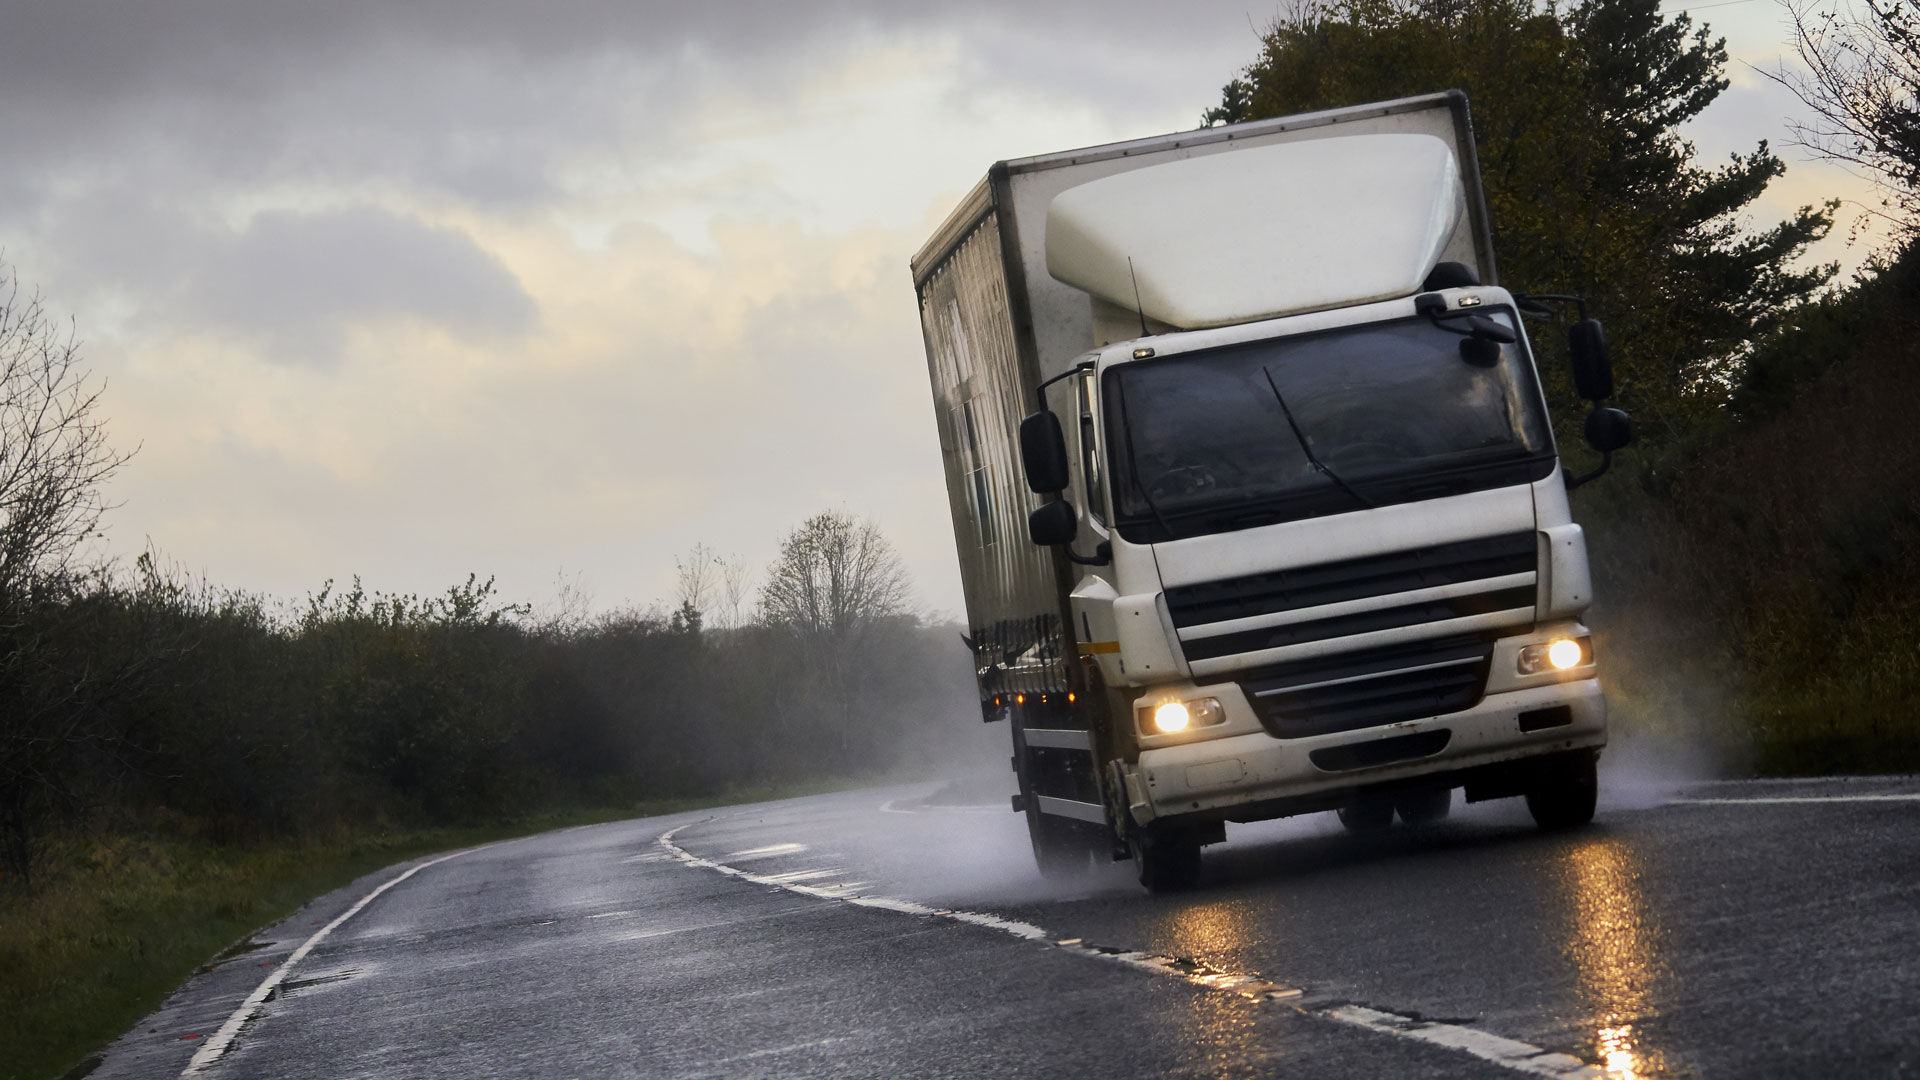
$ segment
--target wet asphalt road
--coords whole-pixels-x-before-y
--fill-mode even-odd
[[[555,832],[473,851],[428,867],[379,896],[316,943],[202,1075],[215,1078],[394,1077],[1328,1077],[1525,1075],[1474,1053],[1328,1019],[1351,1004],[1530,1044],[1615,1076],[1918,1076],[1920,1061],[1920,778],[1730,783],[1658,791],[1609,789],[1595,826],[1573,834],[1540,835],[1513,801],[1461,808],[1444,824],[1363,837],[1344,834],[1330,814],[1229,829],[1229,844],[1207,849],[1206,885],[1194,894],[1149,896],[1130,880],[1128,863],[1072,888],[1049,886],[1031,869],[1023,828],[993,781],[854,792]],[[368,877],[259,935],[263,945],[198,976],[110,1051],[94,1078],[180,1076],[190,1059],[297,946],[405,866]],[[1252,998],[1102,960],[1088,945],[1180,958],[1301,993]],[[1045,929],[1044,940],[849,898],[998,915]],[[668,831],[683,853],[754,874],[754,881],[688,862],[657,841]]]

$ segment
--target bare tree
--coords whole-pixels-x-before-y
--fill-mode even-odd
[[[874,523],[831,510],[811,517],[783,540],[778,558],[770,566],[759,596],[760,617],[767,625],[791,632],[810,672],[803,685],[785,689],[790,696],[783,713],[801,712],[825,719],[844,760],[850,761],[864,712],[861,688],[875,673],[868,647],[877,626],[906,612],[910,593],[908,580],[895,552]]]
[[[1789,2],[1794,29],[1793,42],[1805,72],[1779,70],[1767,74],[1797,95],[1815,114],[1811,121],[1792,125],[1797,143],[1825,157],[1864,170],[1886,191],[1885,214],[1907,238],[1920,228],[1920,0],[1864,0],[1864,11],[1851,5],[1822,11],[1804,3]]]
[[[906,611],[910,593],[908,580],[895,552],[873,523],[830,510],[810,518],[783,540],[780,555],[770,567],[760,595],[761,617],[770,624],[790,628],[808,637],[825,639],[844,646],[878,620]]]
[[[739,629],[745,622],[745,604],[752,581],[752,569],[738,554],[723,560],[716,560],[720,574],[722,595],[725,601],[724,618],[724,628],[731,630]]]
[[[684,558],[676,557],[677,588],[676,595],[678,605],[671,617],[671,623],[676,629],[698,633],[705,619],[708,595],[720,576],[717,568],[718,558],[703,544],[697,544]]]
[[[105,508],[100,487],[131,456],[116,454],[108,445],[98,407],[103,388],[82,365],[78,345],[70,327],[63,331],[49,318],[38,295],[21,296],[16,274],[0,263],[0,612],[6,611],[35,579],[65,573],[81,543],[95,532]]]
[[[582,632],[591,626],[593,599],[591,593],[583,584],[582,574],[577,571],[570,577],[563,569],[557,575],[554,599],[531,612],[533,625],[541,632],[564,637]]]
[[[82,543],[95,534],[105,507],[100,487],[128,459],[109,448],[98,410],[102,389],[83,366],[72,330],[55,325],[37,295],[22,296],[16,274],[0,263],[0,867],[23,878],[30,871],[36,827],[52,805],[73,797],[67,768],[77,747],[96,741],[96,705],[131,674],[65,663],[56,641],[70,637],[83,614],[72,600],[102,580],[75,564]]]

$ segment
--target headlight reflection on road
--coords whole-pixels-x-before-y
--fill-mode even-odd
[[[1636,1028],[1651,1009],[1650,986],[1658,971],[1654,944],[1659,931],[1647,922],[1632,853],[1618,840],[1596,839],[1581,846],[1567,857],[1573,905],[1570,952],[1577,967],[1580,993],[1601,1021],[1595,1032],[1594,1049],[1607,1076],[1635,1080],[1664,1070],[1660,1053],[1646,1049]]]
[[[1231,1080],[1250,1075],[1248,1047],[1258,1045],[1259,1034],[1255,1024],[1264,1006],[1232,993],[1205,993],[1192,995],[1190,1023],[1194,1075]],[[1164,935],[1174,955],[1206,965],[1240,971],[1241,951],[1272,928],[1259,926],[1245,903],[1197,900],[1168,914]]]
[[[1232,964],[1240,950],[1250,941],[1258,941],[1268,929],[1252,921],[1252,916],[1244,904],[1230,901],[1196,902],[1169,915],[1167,936],[1178,955]]]

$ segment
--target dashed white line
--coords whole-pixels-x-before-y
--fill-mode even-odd
[[[806,896],[921,917],[931,917],[987,928],[1068,952],[1182,980],[1207,989],[1265,1001],[1302,999],[1303,990],[1274,984],[1257,975],[1222,971],[1194,960],[1086,945],[1080,938],[1061,938],[1037,925],[982,912],[937,908],[909,900],[851,894],[845,888],[807,886],[782,875],[762,875],[695,855],[673,843],[673,838],[685,825],[660,834],[656,842],[661,849],[688,866],[707,869],[755,883],[777,887]],[[1294,1006],[1302,1014],[1464,1052],[1517,1071],[1564,1080],[1598,1080],[1606,1075],[1602,1069],[1572,1056],[1454,1024],[1425,1021],[1351,1004],[1316,1007],[1297,1001]]]
[[[1450,1024],[1425,1022],[1357,1005],[1344,1005],[1320,1010],[1318,1015],[1378,1032],[1408,1037],[1463,1051],[1518,1071],[1555,1078],[1604,1077],[1603,1070],[1570,1055],[1546,1051],[1538,1047],[1485,1032]]]
[[[422,870],[479,849],[471,848],[435,857],[408,869],[369,892],[345,911],[308,938],[258,986],[196,1052],[180,1076],[187,1077],[198,1075],[221,1057],[244,1024],[258,1012],[275,989],[318,943],[384,893]]]
[[[845,870],[828,867],[796,870],[783,872],[769,876],[785,881],[802,881],[842,875]]]
[[[733,852],[725,857],[732,859],[756,859],[773,857],[807,850],[806,846],[798,843],[782,843],[762,847]]]

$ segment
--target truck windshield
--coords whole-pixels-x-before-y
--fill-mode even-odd
[[[1520,345],[1504,345],[1470,363],[1461,336],[1420,317],[1218,348],[1114,367],[1103,378],[1105,420],[1110,433],[1116,524],[1128,541],[1155,542],[1528,482],[1550,474],[1554,460],[1550,431],[1531,364]],[[1486,316],[1512,327],[1511,313],[1489,309]]]

